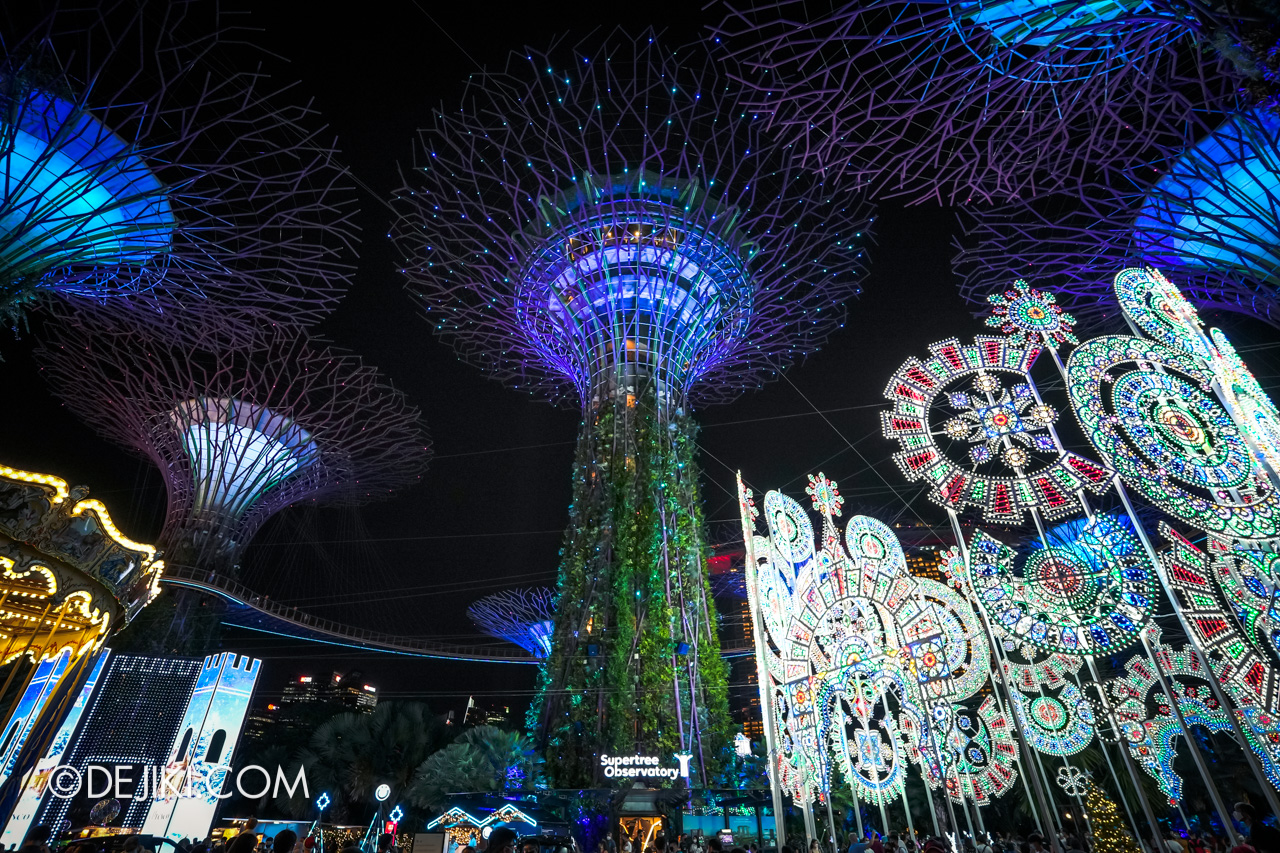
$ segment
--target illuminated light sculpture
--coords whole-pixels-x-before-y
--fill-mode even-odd
[[[546,747],[548,771],[560,787],[595,785],[597,752],[691,753],[704,782],[731,734],[726,681],[707,590],[691,405],[727,401],[818,346],[844,318],[844,301],[857,293],[869,218],[863,201],[802,170],[785,147],[762,134],[762,122],[736,108],[736,88],[699,46],[672,52],[649,34],[618,34],[585,46],[564,45],[516,54],[505,72],[473,76],[460,109],[438,112],[396,202],[404,215],[393,228],[405,272],[436,334],[453,343],[463,358],[518,388],[581,406],[583,418],[574,475],[574,497],[562,557],[554,638],[530,724]]]
[[[1228,411],[1212,394],[1213,372],[1207,363],[1183,351],[1128,336],[1106,336],[1088,341],[1072,353],[1066,369],[1070,402],[1088,440],[1128,484],[1165,512],[1204,531],[1246,540],[1272,538],[1280,535],[1280,498],[1265,475],[1254,464],[1254,457]]]
[[[1155,779],[1171,804],[1176,805],[1182,798],[1182,780],[1172,766],[1176,755],[1175,739],[1183,736],[1184,731],[1160,687],[1152,659],[1140,654],[1127,661],[1125,675],[1107,682],[1107,688],[1113,700],[1113,713],[1128,749],[1137,764]],[[1167,645],[1155,645],[1155,656],[1188,726],[1200,726],[1211,732],[1231,730],[1231,720],[1214,698],[1209,687],[1186,682],[1190,680],[1202,682],[1215,677],[1190,647],[1176,650]],[[1149,713],[1149,698],[1157,709],[1153,715]]]
[[[833,4],[829,11],[816,13],[800,1],[783,2],[744,4],[717,27],[718,39],[755,71],[749,105],[795,142],[797,152],[816,168],[842,171],[868,184],[879,195],[902,196],[910,202],[933,200],[946,204],[1027,198],[1082,177],[1089,165],[1121,159],[1144,150],[1155,133],[1168,140],[1181,140],[1175,129],[1196,107],[1229,102],[1238,82],[1218,73],[1215,60],[1195,43],[1221,26],[1164,0],[951,0],[935,3],[882,0]],[[1166,89],[1154,81],[1177,81]]]
[[[1122,309],[1129,319],[1156,341],[1190,354],[1208,365],[1216,382],[1215,391],[1233,419],[1260,468],[1269,474],[1274,488],[1280,489],[1280,412],[1243,362],[1223,332],[1215,327],[1206,333],[1196,309],[1166,277],[1153,268],[1122,270],[1115,278],[1115,292]]]
[[[480,599],[469,606],[467,614],[476,627],[490,636],[513,643],[539,658],[545,658],[550,654],[556,604],[554,591],[547,588],[527,588],[503,591]]]
[[[1183,612],[1198,644],[1203,650],[1227,697],[1234,703],[1240,730],[1259,759],[1262,771],[1275,787],[1280,788],[1280,685],[1274,662],[1277,646],[1275,577],[1280,566],[1280,555],[1272,551],[1244,551],[1232,549],[1228,540],[1210,535],[1207,551],[1203,551],[1162,522],[1161,534],[1171,547],[1160,555],[1175,591],[1177,605]],[[1215,585],[1231,609],[1224,608],[1215,593]]]
[[[979,507],[989,522],[1019,524],[1029,509],[1037,509],[1050,519],[1080,512],[1079,492],[1084,489],[1098,493],[1106,489],[1111,477],[1104,467],[1060,448],[1049,432],[1058,415],[1052,408],[1036,400],[1028,372],[1040,349],[1036,344],[1021,346],[1009,338],[981,336],[968,346],[953,338],[930,346],[931,355],[925,362],[911,357],[894,373],[884,393],[894,406],[881,416],[884,436],[898,441],[900,448],[893,458],[908,480],[928,482],[932,501],[958,512],[970,506]]]
[[[763,514],[768,536],[755,535],[753,521],[758,512],[745,486],[740,493],[749,558],[748,591],[764,661],[766,709],[780,741],[778,775],[784,788],[801,802],[812,801],[814,790],[830,791],[830,755],[834,755],[857,797],[882,804],[903,795],[907,761],[921,764],[934,787],[944,784],[942,767],[955,768],[957,761],[940,755],[975,748],[970,777],[947,788],[958,798],[964,785],[977,796],[994,796],[1012,783],[1012,742],[1006,721],[990,707],[958,735],[951,716],[969,712],[956,704],[977,694],[990,676],[991,653],[978,618],[963,596],[940,582],[910,575],[899,540],[885,524],[862,515],[851,518],[841,538],[835,526],[838,489],[820,473],[808,489],[815,509],[824,516],[817,539],[807,513],[797,502],[773,490],[765,496]],[[899,708],[892,714],[885,697],[895,695]],[[940,714],[947,723],[939,728],[933,718]]]
[[[1021,712],[1015,717],[1023,722],[1024,741],[1041,753],[1058,756],[1069,756],[1078,753],[1092,742],[1094,735],[1092,707],[1076,685],[1066,684],[1059,695],[1052,694],[1029,696],[1019,691],[1010,691]]]
[[[168,493],[168,509],[161,537],[169,564],[205,569],[212,573],[235,573],[244,549],[266,518],[288,505],[301,502],[354,503],[386,497],[395,489],[416,482],[429,455],[417,411],[357,358],[279,326],[262,330],[250,340],[229,342],[217,329],[190,329],[191,344],[92,313],[68,312],[47,332],[47,343],[36,352],[48,379],[69,408],[107,438],[151,459],[163,476]]]
[[[0,210],[0,315],[14,321],[39,301],[55,296],[168,315],[248,306],[280,323],[311,323],[333,308],[352,272],[354,193],[314,111],[284,84],[274,83],[256,58],[250,67],[235,68],[217,42],[243,43],[244,36],[217,7],[198,3],[114,3],[83,9],[54,11],[28,33],[9,34],[0,66],[0,97],[3,101]]]
[[[996,539],[979,530],[970,544],[969,583],[988,618],[1017,640],[1047,651],[1089,656],[1113,653],[1132,644],[1155,610],[1155,571],[1136,536],[1117,519],[1104,515],[1078,526],[1068,541],[1060,540],[1031,552],[1023,562],[1021,579],[1012,575],[1015,553]]]
[[[1007,290],[990,294],[987,299],[991,306],[991,313],[985,320],[986,325],[999,329],[1019,346],[1031,348],[1044,345],[1059,346],[1065,343],[1079,344],[1073,332],[1076,319],[1056,304],[1056,298],[1053,293],[1029,287],[1028,282],[1018,279]]]
[[[1229,697],[1241,706],[1254,706],[1279,711],[1280,691],[1272,658],[1276,654],[1274,618],[1275,614],[1275,578],[1270,569],[1280,566],[1280,555],[1268,552],[1235,551],[1221,538],[1209,537],[1209,551],[1202,551],[1162,521],[1160,533],[1170,546],[1161,556],[1180,606]],[[1234,613],[1228,610],[1217,597],[1218,590]]]

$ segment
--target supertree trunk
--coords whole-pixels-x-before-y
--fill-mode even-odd
[[[574,500],[562,555],[553,651],[544,670],[539,700],[533,705],[553,782],[558,786],[589,786],[598,782],[599,754],[647,754],[665,758],[675,752],[691,753],[702,782],[717,770],[729,723],[726,670],[708,606],[709,593],[703,551],[703,518],[697,492],[698,469],[694,460],[695,426],[688,414],[678,408],[667,414],[652,388],[645,392],[612,396],[598,404],[582,427],[574,471]]]

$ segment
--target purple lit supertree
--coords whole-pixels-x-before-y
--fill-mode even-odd
[[[548,588],[534,587],[507,590],[487,596],[476,601],[466,610],[470,619],[483,632],[521,647],[537,658],[545,658],[550,654],[555,610],[555,591]]]
[[[1231,27],[1231,14],[1202,5],[1150,0],[956,0],[935,3],[892,0],[835,3],[819,11],[801,0],[757,3],[729,14],[716,30],[717,40],[752,69],[749,108],[768,115],[773,128],[795,141],[799,153],[814,167],[855,176],[882,195],[957,204],[1025,198],[1081,179],[1094,164],[1138,156],[1162,133],[1177,134],[1177,126],[1199,110],[1233,104],[1242,81],[1265,74]]]
[[[68,408],[103,436],[152,461],[162,475],[168,494],[167,515],[159,540],[169,569],[195,570],[206,576],[236,573],[242,552],[266,519],[284,507],[296,503],[352,504],[382,498],[419,480],[430,453],[417,410],[358,358],[286,327],[265,327],[252,336],[227,334],[221,325],[189,329],[185,340],[100,314],[52,308],[61,322],[49,324],[36,356],[54,390]]]
[[[668,50],[649,32],[636,37],[618,33],[588,47],[564,45],[515,55],[504,72],[472,77],[460,108],[437,112],[397,201],[404,214],[394,229],[407,275],[435,330],[468,361],[521,389],[580,406],[584,417],[574,468],[574,496],[562,556],[554,637],[530,720],[546,747],[548,767],[558,786],[594,785],[600,752],[690,753],[705,784],[728,738],[727,684],[710,605],[690,403],[725,402],[818,346],[843,320],[845,299],[856,293],[870,215],[860,198],[801,169],[737,102],[738,90],[700,47]]]
[[[286,85],[272,80],[244,36],[215,3],[120,1],[83,8],[58,8],[26,32],[0,32],[4,56],[0,61],[0,317],[15,323],[35,304],[50,297],[90,300],[118,309],[186,312],[232,304],[250,306],[279,323],[312,323],[334,306],[352,272],[354,194],[324,128],[309,105]]]
[[[1203,128],[1194,143],[1134,170],[1102,170],[1096,179],[1055,195],[972,213],[954,265],[963,280],[961,291],[976,308],[1014,276],[1025,276],[1060,293],[1065,307],[1094,330],[1122,320],[1110,294],[1110,276],[1126,267],[1153,266],[1165,273],[1192,302],[1203,308],[1248,314],[1280,328],[1280,151],[1280,120],[1270,111],[1255,109],[1228,117],[1217,127]]]

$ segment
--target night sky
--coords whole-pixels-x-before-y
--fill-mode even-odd
[[[598,28],[658,26],[671,46],[702,38],[722,11],[689,3],[656,3],[514,4],[387,2],[336,5],[277,0],[257,4],[249,20],[261,29],[259,44],[290,63],[271,67],[281,79],[297,79],[329,123],[351,170],[363,186],[359,272],[349,296],[318,332],[366,357],[423,410],[436,455],[422,484],[389,502],[355,510],[289,509],[266,526],[246,557],[242,579],[264,594],[352,624],[411,635],[483,643],[464,613],[470,601],[507,586],[552,584],[570,496],[569,473],[579,413],[551,407],[488,379],[432,337],[404,288],[386,232],[393,214],[385,202],[399,183],[397,161],[409,161],[416,129],[428,123],[432,107],[455,102],[467,75],[484,67],[500,69],[512,49],[544,45],[567,31],[576,41]],[[879,435],[880,394],[893,368],[934,340],[985,331],[961,301],[950,266],[955,212],[931,207],[881,206],[864,295],[849,306],[848,323],[819,353],[758,393],[700,413],[704,498],[713,541],[739,536],[733,490],[734,469],[740,468],[758,493],[777,487],[801,495],[806,474],[822,471],[837,481],[852,507],[942,522],[946,517],[901,477],[888,457],[893,446]],[[0,422],[0,461],[88,485],[129,535],[144,540],[157,536],[163,516],[163,486],[149,465],[98,439],[58,406],[39,378],[29,353],[40,330],[37,317],[30,333],[0,339],[6,403]],[[225,645],[265,659],[261,697],[277,696],[284,680],[302,672],[361,669],[384,698],[422,698],[438,711],[461,710],[468,694],[524,710],[534,685],[535,667],[417,661],[234,631]],[[1231,315],[1213,319],[1229,332],[1264,385],[1275,387],[1278,371],[1274,329]]]

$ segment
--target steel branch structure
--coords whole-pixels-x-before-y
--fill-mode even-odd
[[[962,292],[975,306],[1016,275],[1054,286],[1064,297],[1064,307],[1095,329],[1120,316],[1110,299],[1106,271],[1148,265],[1162,269],[1194,303],[1206,309],[1245,313],[1280,328],[1280,137],[1280,121],[1269,111],[1257,109],[1228,117],[1220,126],[1203,131],[1196,143],[1133,171],[1103,170],[1098,179],[1051,198],[1008,205],[971,215],[967,236],[954,265],[963,279]]]
[[[1132,158],[1199,108],[1231,102],[1241,79],[1222,58],[1199,43],[1222,28],[1205,7],[1157,0],[948,0],[936,3],[877,0],[821,5],[787,0],[756,5],[731,13],[717,29],[718,40],[751,68],[749,107],[769,116],[772,128],[794,140],[798,151],[813,167],[850,174],[884,196],[952,204],[1001,202],[1072,184],[1097,163]]]
[[[58,9],[24,33],[0,32],[0,271],[0,314],[15,321],[40,299],[55,295],[130,310],[191,312],[232,304],[250,306],[281,323],[310,323],[332,309],[353,271],[354,195],[323,125],[305,99],[268,75],[264,61],[216,4],[182,0],[161,3],[126,0],[82,9]]]
[[[193,345],[100,315],[64,312],[62,322],[50,327],[37,356],[53,388],[71,410],[103,436],[151,460],[160,471],[168,490],[168,512],[160,540],[168,563],[233,575],[243,550],[266,519],[285,506],[300,502],[345,503],[379,499],[418,480],[429,455],[418,412],[357,357],[288,329],[269,328],[247,342],[228,343],[229,336],[215,330],[192,331]]]
[[[871,217],[861,197],[803,170],[737,101],[738,90],[700,47],[670,51],[649,32],[636,37],[618,33],[588,46],[563,44],[515,55],[504,72],[473,76],[459,108],[438,112],[396,202],[404,213],[394,230],[406,273],[433,329],[467,360],[520,389],[581,405],[584,420],[574,470],[574,499],[562,557],[554,638],[531,719],[547,747],[549,769],[560,786],[593,785],[601,752],[691,753],[703,781],[714,770],[728,734],[726,671],[719,655],[703,553],[704,536],[689,405],[726,401],[815,350],[844,319],[844,301],[856,294]]]
[[[550,654],[555,612],[555,592],[548,588],[535,587],[507,590],[482,598],[472,604],[467,611],[469,618],[484,633],[511,643],[524,649],[537,658],[545,658]]]

